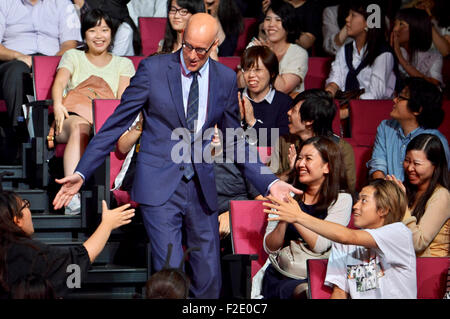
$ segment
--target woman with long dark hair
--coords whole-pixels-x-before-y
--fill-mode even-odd
[[[0,196],[0,299],[15,297],[26,298],[23,291],[19,294],[22,285],[29,286],[31,281],[39,280],[31,286],[40,287],[41,291],[34,294],[35,298],[46,296],[62,297],[68,292],[67,277],[72,273],[67,271],[67,266],[74,264],[79,265],[81,272],[81,280],[86,278],[88,268],[103,249],[113,229],[129,223],[134,215],[134,209],[129,209],[129,204],[110,210],[108,208],[105,201],[103,201],[103,210],[101,223],[96,230],[82,245],[65,248],[50,246],[30,238],[34,231],[30,207],[30,202],[22,198],[13,192],[1,191]],[[27,298],[31,298],[30,291]]]
[[[163,53],[171,53],[180,49],[182,45],[182,38],[187,22],[194,13],[205,12],[205,8],[203,0],[169,0],[167,3],[167,20],[164,38],[160,42],[158,52]]]
[[[300,148],[295,166],[296,170],[295,186],[304,192],[296,201],[300,204],[300,209],[307,214],[346,226],[350,220],[352,201],[352,196],[347,190],[346,179],[343,172],[343,165],[339,148],[335,142],[326,137],[313,137],[303,142]],[[273,221],[269,221],[264,239],[264,247],[267,253],[273,254],[289,244],[291,240],[301,241],[313,252],[319,254],[327,253],[331,246],[331,241],[310,230],[303,226],[292,223]],[[300,297],[302,284],[306,283],[306,278],[300,279],[289,278],[278,271],[271,263],[265,271],[262,286],[262,294],[266,299],[277,298],[285,299]]]
[[[397,13],[393,30],[391,34],[391,43],[399,63],[399,70],[402,78],[411,77],[421,77],[438,86],[443,84],[442,71],[443,61],[442,56],[436,49],[431,47],[432,41],[432,24],[426,12],[422,10],[414,8],[402,9]]]
[[[385,32],[386,28],[384,14],[380,10],[379,25],[369,25],[367,20],[371,11],[366,9],[372,4],[373,0],[359,0],[351,3],[350,12],[346,19],[347,35],[353,39],[353,41],[340,48],[332,65],[330,74],[326,82],[326,89],[334,98],[338,91],[349,92],[364,89],[364,93],[359,95],[359,99],[387,99],[392,97],[395,89],[396,79],[394,72],[394,56],[386,40]],[[341,110],[341,119],[348,118],[348,109]]]
[[[411,140],[408,145],[406,150],[406,154],[403,165],[405,172],[404,188],[408,199],[408,207],[404,221],[413,233],[414,246],[417,256],[428,257],[437,256],[441,257],[450,256],[450,195],[449,191],[450,187],[449,174],[444,149],[440,140],[437,136],[430,134],[420,134]],[[396,180],[401,186],[401,183],[390,175],[388,179]]]

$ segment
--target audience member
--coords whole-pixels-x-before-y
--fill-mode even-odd
[[[396,178],[402,181],[404,180],[404,175],[403,164],[408,143],[416,136],[420,134],[427,133],[435,135],[440,139],[445,151],[448,165],[450,162],[450,153],[447,140],[437,129],[443,120],[444,114],[442,107],[442,94],[436,86],[421,78],[407,78],[403,90],[393,99],[394,105],[390,115],[392,119],[382,121],[378,127],[371,160],[367,164],[369,171],[369,175],[373,178],[385,178],[386,175],[395,175]]]
[[[322,43],[322,31],[321,27],[322,21],[322,12],[321,5],[317,1],[313,0],[287,0],[295,9],[296,18],[300,31],[300,35],[296,42],[299,45],[310,52],[313,51],[309,49],[315,48],[315,50],[320,49],[321,45],[316,49],[316,43]]]
[[[361,190],[359,200],[353,207],[354,224],[358,229],[353,229],[325,220],[321,220],[302,211],[297,202],[291,198],[288,203],[269,197],[276,204],[264,203],[269,209],[264,210],[270,214],[268,220],[294,224],[297,227],[302,227],[317,234],[327,240],[333,241],[331,252],[328,263],[325,284],[333,288],[331,298],[342,299],[374,298],[381,299],[417,299],[416,261],[411,231],[401,222],[405,212],[407,203],[405,194],[395,182],[383,180],[375,180]]]
[[[219,33],[218,37],[219,39],[218,56],[233,56],[237,46],[238,37],[243,30],[244,26],[243,18],[240,10],[233,0],[204,0],[206,11],[218,20],[219,24]]]
[[[287,94],[294,94],[304,91],[304,81],[308,68],[308,54],[306,50],[294,43],[298,37],[298,30],[295,19],[295,14],[292,5],[283,1],[278,1],[270,4],[266,11],[263,26],[265,36],[258,39],[254,38],[246,48],[256,45],[263,45],[267,46],[274,52],[278,59],[279,63],[279,74],[275,80],[274,85],[275,89]],[[244,83],[241,72],[238,72],[238,83],[240,88],[244,87]]]
[[[69,0],[51,0],[47,1],[35,0],[2,0],[0,4],[0,99],[6,100],[7,116],[6,127],[4,127],[6,144],[6,150],[2,150],[2,159],[10,163],[17,160],[19,143],[24,141],[20,136],[27,136],[22,114],[22,105],[25,101],[25,94],[32,94],[31,79],[32,55],[38,55],[59,56],[69,49],[75,48],[80,37],[80,24],[73,6]]]
[[[338,50],[344,45],[352,41],[352,38],[348,37],[348,33],[345,20],[349,13],[349,9],[350,1],[344,1],[337,5],[331,6],[324,8],[322,16],[323,49],[330,55],[335,56]]]
[[[72,273],[67,271],[67,267],[72,264],[79,265],[81,272],[81,281],[85,280],[88,269],[103,249],[110,235],[112,230],[129,223],[134,215],[134,209],[129,209],[129,204],[110,210],[108,208],[105,201],[102,202],[103,210],[101,223],[92,235],[81,245],[63,248],[48,245],[30,238],[34,231],[29,201],[21,198],[13,192],[3,191],[0,195],[0,298],[16,293],[22,281],[28,281],[29,275],[38,274],[47,286],[47,279],[50,284],[48,288],[53,290],[56,297],[62,297],[68,292],[67,277]]]
[[[297,154],[297,150],[302,141],[315,136],[326,136],[333,140],[339,147],[344,165],[344,170],[348,185],[350,190],[354,190],[356,181],[356,173],[354,153],[351,145],[343,139],[333,133],[332,128],[333,120],[336,114],[336,106],[333,100],[324,90],[316,89],[309,89],[297,95],[292,102],[292,106],[288,113],[289,125],[289,134],[280,137],[273,150],[270,162],[270,168],[277,176],[283,180],[288,180],[294,168],[295,160]]]
[[[184,0],[172,0],[167,2],[167,14],[168,18],[167,20],[164,38],[160,40],[158,52],[163,53],[172,53],[181,49],[183,40],[182,39],[187,22],[194,13],[205,12],[205,9],[203,0],[196,0],[192,1]]]
[[[394,73],[394,56],[385,38],[385,21],[383,12],[381,11],[380,26],[369,26],[367,19],[369,15],[367,8],[374,1],[366,0],[358,0],[353,2],[350,7],[350,12],[346,20],[347,35],[353,39],[353,41],[340,48],[332,65],[330,74],[326,82],[326,89],[334,98],[339,91],[349,94],[355,91],[356,95],[351,98],[370,99],[384,99],[392,97],[395,89],[396,77]],[[345,119],[349,117],[349,112],[348,108],[342,108],[340,115],[341,119]],[[361,92],[362,88],[365,92]]]
[[[272,129],[278,129],[278,133],[276,137],[288,133],[288,122],[287,113],[292,102],[290,96],[274,89],[274,83],[278,74],[279,63],[274,53],[267,46],[254,46],[245,50],[241,58],[241,63],[243,76],[245,83],[245,87],[242,96],[239,92],[239,102],[242,120],[245,123],[244,128],[253,128],[256,132],[256,136],[259,146],[272,146]],[[263,131],[260,129],[265,129],[265,137],[262,139]]]
[[[85,51],[75,49],[67,51],[61,59],[52,89],[52,95],[54,103],[55,125],[55,140],[59,143],[67,143],[64,154],[64,175],[67,176],[72,174],[86,147],[92,130],[92,115],[89,110],[83,118],[80,114],[70,112],[63,103],[63,92],[75,89],[81,83],[93,75],[103,78],[119,100],[134,74],[135,70],[131,60],[111,54],[109,50],[114,38],[114,29],[109,16],[98,9],[94,9],[83,16],[82,27],[82,35],[85,42]],[[80,214],[80,198],[78,193],[65,210],[65,214]],[[86,109],[91,110],[91,105],[85,105]]]
[[[117,30],[114,37],[114,45],[112,49],[112,53],[119,56],[130,56],[139,55],[141,51],[141,43],[139,30],[131,18],[128,11],[127,5],[131,0],[112,0],[108,1],[102,0],[72,0],[80,10],[80,18],[90,10],[99,9],[110,16],[112,22],[115,30]]]
[[[407,7],[414,7],[418,9],[424,10],[428,15],[431,20],[432,26],[432,36],[433,46],[445,57],[450,54],[450,17],[449,13],[450,9],[449,2],[446,0],[413,0]]]
[[[442,71],[443,60],[441,55],[435,48],[431,48],[432,40],[432,28],[430,20],[425,11],[414,8],[407,8],[399,11],[396,16],[394,29],[391,34],[391,43],[399,63],[399,70],[402,78],[409,77],[421,77],[438,86],[443,84]]]
[[[293,199],[289,198],[290,205],[295,205],[301,212],[319,219],[323,219],[341,224],[345,227],[350,221],[352,202],[352,196],[347,192],[346,181],[342,176],[343,164],[337,144],[326,137],[312,137],[301,144],[295,166],[296,170],[295,185],[304,192],[299,198]],[[281,221],[269,218],[264,239],[264,249],[269,254],[277,254],[281,248],[288,246],[291,241],[300,241],[304,244],[314,253],[326,255],[331,246],[332,242],[320,234],[297,223],[293,219],[289,220],[285,219]],[[302,284],[306,283],[306,278],[298,279],[290,278],[278,271],[276,266],[271,263],[265,271],[262,284],[262,295],[267,299],[278,298],[283,299],[299,297]],[[272,205],[274,209],[279,206]],[[280,205],[282,202],[276,201]]]
[[[405,215],[404,222],[410,229],[413,235],[414,246],[417,256],[424,257],[443,257],[450,256],[450,199],[449,186],[450,188],[448,169],[444,149],[440,140],[437,136],[430,134],[420,134],[411,140],[407,147],[405,159],[403,165],[405,172],[405,178],[404,185],[393,176],[387,176],[387,179],[395,180],[406,192],[408,203],[408,208]]]

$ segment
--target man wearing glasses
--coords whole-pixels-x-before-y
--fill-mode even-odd
[[[144,116],[144,125],[131,195],[133,200],[139,203],[152,250],[152,262],[156,272],[164,266],[169,243],[173,244],[171,267],[178,267],[183,257],[183,244],[187,248],[200,247],[199,251],[192,251],[189,256],[189,266],[186,270],[192,281],[191,296],[195,298],[218,298],[221,286],[218,221],[217,210],[217,195],[212,164],[195,155],[209,153],[211,138],[202,138],[209,128],[212,134],[215,123],[225,133],[227,128],[240,128],[236,76],[232,70],[208,58],[211,52],[216,49],[218,28],[216,19],[205,13],[199,13],[192,16],[185,30],[182,49],[172,54],[157,55],[143,60],[122,97],[121,103],[99,132],[91,141],[74,174],[56,182],[63,184],[53,203],[56,209],[66,205],[113,147],[117,139],[129,127],[141,110]],[[271,174],[261,174],[262,163],[236,163],[261,194],[269,193],[283,199],[289,191],[300,192]],[[224,142],[231,144],[236,159],[239,151],[249,154],[249,148],[242,135]],[[184,146],[181,151],[183,159],[179,161],[179,145]]]
[[[404,180],[404,174],[403,163],[408,143],[417,135],[426,133],[435,135],[439,137],[444,147],[448,164],[450,165],[450,153],[447,140],[437,129],[442,122],[444,113],[442,106],[442,94],[437,87],[424,79],[420,78],[407,78],[403,89],[393,100],[394,104],[390,115],[392,119],[382,121],[378,127],[371,160],[367,162],[370,177],[374,179],[379,178],[385,178],[386,175],[395,175],[396,178],[402,181]]]

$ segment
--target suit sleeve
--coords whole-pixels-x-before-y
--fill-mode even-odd
[[[102,164],[105,158],[112,150],[117,140],[130,126],[148,100],[148,94],[150,85],[149,81],[148,60],[145,64],[141,62],[135,76],[131,80],[130,84],[122,96],[121,102],[112,115],[107,120],[100,130],[89,143],[87,148],[75,171],[82,173],[87,180],[101,163]]]

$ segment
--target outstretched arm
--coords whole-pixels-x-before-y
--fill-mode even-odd
[[[91,264],[101,252],[109,238],[111,231],[123,225],[130,223],[131,219],[134,215],[134,209],[129,209],[130,204],[123,205],[112,210],[109,210],[105,201],[103,199],[102,204],[103,208],[102,215],[102,220],[100,224],[94,233],[83,244],[88,252]]]
[[[367,248],[378,248],[375,240],[369,233],[363,230],[353,230],[339,224],[316,218],[303,212],[296,201],[289,196],[285,196],[288,201],[282,201],[272,196],[266,197],[274,203],[262,203],[269,209],[264,209],[265,213],[278,215],[278,217],[268,218],[268,220],[276,220],[299,224],[320,235],[338,243],[363,246]]]

